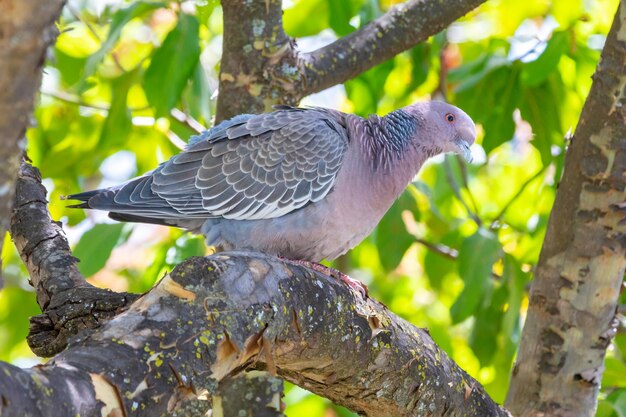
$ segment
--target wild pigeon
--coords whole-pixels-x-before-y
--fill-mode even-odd
[[[291,259],[317,262],[338,257],[354,247],[368,235],[429,157],[445,152],[460,153],[468,159],[476,134],[474,123],[465,112],[449,104],[432,101],[413,104],[382,117],[373,115],[366,119],[354,115],[320,107],[302,108],[280,106],[270,113],[257,115],[243,114],[222,122],[202,134],[191,138],[185,150],[160,165],[154,170],[118,186],[75,194],[67,198],[83,201],[74,207],[109,211],[109,216],[117,221],[139,222],[175,226],[204,234],[208,244],[220,250],[250,249]]]

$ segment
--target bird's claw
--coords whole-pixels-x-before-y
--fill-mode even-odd
[[[337,269],[331,268],[321,264],[309,261],[303,260],[290,260],[290,261],[314,270],[330,277],[336,278],[345,283],[353,290],[359,293],[364,298],[368,298],[368,289],[366,285],[359,281],[350,277]]]

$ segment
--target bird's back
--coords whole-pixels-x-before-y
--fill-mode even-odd
[[[277,218],[325,198],[332,189],[348,145],[348,135],[345,128],[345,113],[319,108],[306,109],[282,107],[274,112],[260,115],[240,115],[219,124],[202,134],[191,139],[187,148],[154,170],[119,186],[72,195],[67,198],[83,201],[75,207],[105,210],[116,220],[185,226],[206,219],[255,220]]]

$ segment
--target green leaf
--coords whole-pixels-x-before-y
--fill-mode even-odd
[[[416,88],[426,80],[430,70],[431,56],[432,45],[427,42],[423,42],[408,51],[412,64],[411,77],[411,85],[408,90],[412,90]]]
[[[520,319],[520,312],[523,300],[526,295],[526,285],[529,279],[529,274],[522,271],[518,261],[512,255],[505,254],[503,260],[504,265],[502,278],[507,289],[508,297],[508,308],[504,315],[502,328],[506,339],[517,345],[519,340],[521,324]]]
[[[596,412],[595,417],[615,417],[617,416],[616,411],[612,404],[609,402],[605,400],[601,400],[598,402],[598,406]]]
[[[157,116],[164,116],[175,106],[187,83],[198,63],[200,51],[199,42],[199,23],[194,16],[181,13],[176,27],[168,33],[161,47],[157,49],[152,58],[144,77],[144,87],[148,101],[154,108]]]
[[[109,32],[106,39],[102,44],[99,50],[89,57],[86,63],[83,74],[83,80],[95,73],[98,66],[107,54],[115,45],[119,39],[123,29],[127,23],[133,19],[141,16],[156,9],[164,7],[166,4],[159,2],[150,2],[138,1],[125,8],[119,10],[113,15]]]
[[[615,387],[626,388],[626,364],[621,360],[617,358],[611,357],[607,357],[605,360],[605,369],[604,373],[602,377],[602,387]]]
[[[78,266],[81,273],[87,277],[91,276],[104,267],[112,251],[121,241],[124,224],[121,223],[117,224],[98,224],[88,231],[84,233],[75,248],[73,252],[76,257],[80,259]]]
[[[426,274],[432,287],[438,290],[441,290],[443,282],[443,278],[449,274],[457,271],[457,267],[456,260],[448,258],[432,250],[426,250],[423,266]],[[456,229],[437,240],[437,243],[445,245],[451,248],[457,247],[460,239],[458,229]]]
[[[68,54],[56,46],[54,52],[56,63],[56,67],[59,71],[64,85],[68,86],[72,86],[79,82],[82,78],[83,69],[87,60],[85,57],[76,57]]]
[[[612,392],[605,400],[612,405],[616,413],[615,415],[619,417],[626,417],[626,389],[619,389]]]
[[[133,84],[137,73],[135,70],[124,74],[115,79],[111,80],[111,84],[112,98],[109,111],[101,132],[99,145],[109,148],[125,143],[128,139],[128,134],[132,127],[131,112],[127,105],[127,99],[129,90]]]
[[[618,349],[619,355],[620,356],[622,360],[626,362],[626,334],[622,333],[618,333],[615,337],[613,341],[614,346]],[[624,303],[620,301],[619,304],[624,304]],[[618,355],[617,352],[616,355]]]
[[[349,22],[353,15],[353,13],[350,2],[338,0],[327,0],[329,11],[329,25],[338,36],[344,36],[354,31],[354,29]]]
[[[360,75],[356,78],[347,81],[344,85],[352,103],[354,104],[354,113],[364,116],[377,112],[379,100],[385,96],[384,85],[389,75],[394,68],[394,60],[389,60],[376,66]]]
[[[555,144],[561,144],[565,133],[561,129],[561,116],[560,101],[564,99],[562,81],[558,74],[554,74],[548,81],[540,86],[534,87],[523,88],[519,107],[522,118],[531,124],[534,136],[531,144],[540,152],[542,161],[544,166],[548,166],[553,160],[551,148]]]
[[[407,210],[415,214],[417,207],[415,199],[409,192],[405,191],[392,206],[380,222],[377,229],[376,238],[376,245],[378,249],[381,263],[386,271],[392,271],[398,266],[406,251],[415,241],[414,237],[407,232],[401,213]]]
[[[448,79],[455,94],[454,102],[463,109],[478,123],[482,124],[485,133],[482,144],[487,154],[503,143],[512,139],[515,129],[513,113],[517,106],[521,95],[520,74],[522,64],[518,62],[510,62],[505,53],[509,47],[508,42],[501,39],[492,39],[489,43],[487,50],[475,59],[460,67],[450,71]]]
[[[9,361],[16,359],[21,356],[27,355],[28,350],[25,341],[28,334],[28,317],[42,313],[35,300],[36,298],[32,289],[28,290],[19,287],[17,283],[13,284],[8,281],[0,293],[0,360]],[[24,344],[24,348],[20,349],[20,344]],[[20,276],[21,279],[25,281],[26,277]],[[4,264],[5,268],[9,265]],[[8,273],[5,269],[4,274]]]
[[[359,28],[364,26],[371,21],[381,16],[382,14],[378,0],[365,0],[359,11],[360,23]]]
[[[524,65],[521,76],[522,83],[527,86],[535,86],[540,84],[544,81],[556,70],[562,55],[566,52],[568,40],[568,33],[562,32],[554,32],[543,53],[536,59]]]
[[[205,254],[206,247],[204,243],[204,239],[200,236],[193,236],[189,234],[184,234],[179,238],[177,239],[174,246],[170,248],[167,252],[165,261],[169,266],[173,267],[187,259],[194,256],[201,256]]]
[[[211,94],[207,77],[200,61],[198,61],[191,82],[187,87],[183,96],[184,103],[186,104],[185,108],[188,109],[190,115],[197,120],[207,123],[211,120],[211,111],[210,100]]]
[[[312,36],[317,34],[328,27],[329,15],[328,4],[327,0],[300,0],[292,7],[284,10],[283,19],[286,33],[293,37],[303,37]]]
[[[496,236],[491,232],[480,228],[476,233],[465,240],[460,248],[458,260],[459,275],[463,278],[465,285],[461,293],[451,308],[451,317],[454,324],[461,322],[471,316],[478,308],[481,302],[492,286],[492,281],[491,274],[493,265],[498,258],[500,252],[501,246]]]
[[[500,285],[493,293],[488,303],[483,303],[476,314],[476,318],[470,338],[470,345],[476,356],[479,360],[482,367],[490,365],[498,348],[498,335],[502,327],[502,321],[504,314],[504,307],[508,298],[508,290],[506,286]]]

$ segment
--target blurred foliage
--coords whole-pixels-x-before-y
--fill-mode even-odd
[[[475,162],[469,165],[453,156],[438,157],[427,165],[366,241],[334,265],[369,283],[371,295],[414,324],[429,328],[434,339],[467,371],[479,380],[497,401],[503,402],[527,304],[528,283],[539,253],[563,163],[565,137],[575,127],[618,0],[526,0],[491,0],[440,34],[347,82],[318,102],[363,115],[376,112],[382,114],[424,98],[444,98],[466,110],[479,125],[479,140],[473,148]],[[45,176],[53,217],[63,221],[83,273],[95,284],[119,290],[145,291],[168,270],[187,257],[206,253],[202,239],[171,229],[147,225],[124,226],[112,224],[101,214],[67,209],[59,196],[120,182],[151,169],[178,151],[177,147],[195,133],[187,116],[209,127],[214,109],[222,35],[222,13],[217,0],[167,2],[70,0],[59,25],[61,34],[47,61],[40,103],[35,112],[37,127],[28,131],[29,155]],[[289,34],[314,47],[363,26],[399,1],[387,0],[294,0],[286,2],[285,27]],[[38,312],[24,269],[12,245],[6,243],[3,254],[6,285],[0,293],[0,359],[25,364],[33,363],[24,341],[28,326],[27,317]],[[626,335],[619,334],[609,351],[598,416],[626,416]],[[349,412],[292,385],[287,389],[288,416],[351,416]]]

